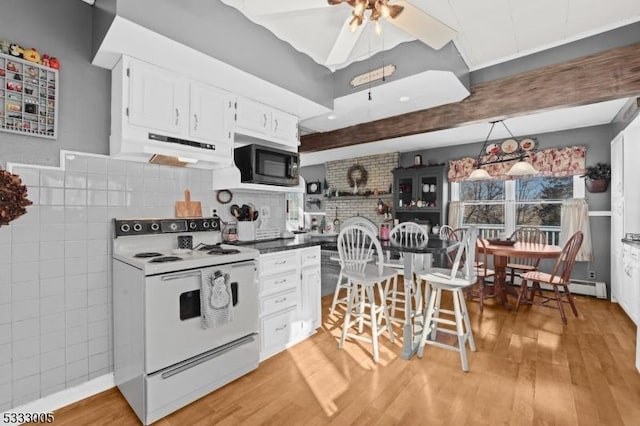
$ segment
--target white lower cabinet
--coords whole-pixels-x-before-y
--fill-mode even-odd
[[[261,338],[260,357],[261,361],[286,349],[313,334],[321,323],[320,276],[320,246],[265,254],[260,256],[260,330]]]

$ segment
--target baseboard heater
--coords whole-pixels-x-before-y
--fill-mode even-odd
[[[570,282],[569,289],[572,294],[578,294],[583,295],[594,296],[600,299],[607,299],[607,293],[606,284],[603,282],[599,282],[575,279],[571,279]],[[549,290],[553,290],[553,286],[541,283],[540,285],[542,289]]]

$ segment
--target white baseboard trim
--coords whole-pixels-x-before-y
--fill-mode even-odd
[[[74,387],[52,394],[40,399],[9,410],[0,415],[0,422],[3,421],[5,413],[49,413],[109,389],[115,387],[114,377],[114,373],[109,373]],[[5,423],[2,425],[11,424],[20,424],[18,423]]]

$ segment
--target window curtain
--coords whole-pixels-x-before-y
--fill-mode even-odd
[[[450,201],[449,204],[448,221],[448,225],[452,227],[452,228],[456,228],[460,227],[461,223],[462,203],[459,201]]]
[[[586,200],[582,198],[578,199],[574,198],[565,200],[562,205],[561,210],[561,223],[560,242],[564,245],[569,238],[578,231],[582,231],[584,235],[583,242],[576,258],[577,261],[592,261],[593,259],[589,220],[588,207]]]
[[[534,176],[549,176],[560,177],[584,174],[586,150],[585,146],[572,146],[568,147],[547,149],[531,153],[529,157],[523,160],[532,164],[535,169],[540,172]],[[448,178],[449,182],[459,182],[465,180],[471,173],[474,169],[476,158],[467,157],[457,160],[450,160],[449,165]],[[515,162],[509,161],[508,162],[492,164],[483,167],[494,179],[503,180],[512,179],[505,174],[512,167]],[[493,157],[488,155],[482,158],[482,161],[491,161]]]

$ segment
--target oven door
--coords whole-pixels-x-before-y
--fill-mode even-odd
[[[251,261],[170,273],[147,277],[145,284],[145,372],[149,374],[258,331],[258,291],[255,262]],[[216,286],[208,299],[218,310],[208,310],[203,318],[201,310],[201,291],[203,282],[210,282],[211,277],[222,277],[220,281],[223,296],[214,296]],[[229,289],[232,294],[228,295],[224,288]]]

